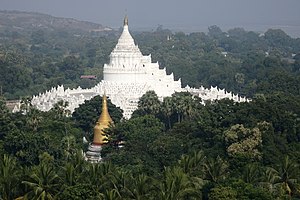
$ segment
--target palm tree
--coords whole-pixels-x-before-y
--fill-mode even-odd
[[[255,164],[251,163],[247,165],[246,166],[243,173],[242,177],[244,181],[244,182],[253,184],[258,183],[260,179],[259,175],[259,170],[260,170],[257,164]]]
[[[163,182],[159,185],[158,197],[156,198],[163,200],[173,200],[182,199],[190,197],[201,198],[201,194],[200,191],[193,183],[186,173],[184,173],[182,169],[178,167],[173,167],[175,168],[166,168],[164,174],[164,178]]]
[[[110,179],[111,185],[112,183],[112,188],[116,190],[120,197],[123,197],[126,193],[128,189],[127,185],[129,184],[129,173],[127,172],[125,172],[117,170],[112,174],[111,173]]]
[[[264,175],[262,180],[259,184],[263,187],[267,188],[269,190],[274,194],[280,198],[281,198],[286,195],[290,197],[294,196],[295,194],[299,195],[300,193],[300,187],[298,183],[297,184],[297,179],[299,175],[299,166],[290,160],[288,156],[285,156],[281,163],[277,167],[276,169],[269,167],[266,170],[263,175]]]
[[[0,199],[3,198],[4,200],[8,200],[13,199],[13,196],[16,191],[17,188],[16,187],[18,183],[18,171],[17,167],[16,160],[15,158],[7,155],[4,155],[2,159],[0,161],[0,190],[1,192]]]
[[[217,183],[220,181],[225,179],[227,175],[228,164],[224,161],[218,156],[217,158],[213,159],[207,159],[204,165],[204,169],[205,177],[206,179],[211,181],[215,183]]]
[[[64,155],[66,160],[70,160],[72,156],[76,153],[77,153],[76,150],[76,138],[72,135],[67,135],[69,136],[64,136],[62,139],[61,143],[62,147],[64,150]]]
[[[64,124],[65,135],[67,135],[67,121],[66,123],[67,117],[71,115],[71,111],[66,108],[69,106],[69,102],[61,100],[62,101],[59,101],[55,104],[54,105],[52,109],[50,110],[56,115],[54,115],[57,120],[62,120]]]
[[[66,108],[70,105],[69,104],[67,101],[60,100],[62,101],[59,101],[55,104],[54,105],[52,109],[50,110],[54,111],[54,114],[55,112],[57,118],[60,119],[64,118],[65,117],[70,115],[71,113],[69,112],[71,111]]]
[[[161,110],[164,116],[165,116],[168,123],[168,127],[171,128],[171,120],[170,118],[173,113],[173,101],[171,97],[165,97],[163,100],[162,106]]]
[[[297,184],[297,179],[299,175],[299,166],[290,160],[288,156],[285,156],[281,163],[278,167],[276,171],[278,178],[275,183],[276,183],[280,184],[284,191],[290,196],[291,196],[296,193],[299,193],[299,187],[297,188],[296,182]]]
[[[76,171],[76,167],[71,163],[66,163],[66,165],[62,168],[64,173],[64,183],[69,186],[74,186],[76,184],[77,180]]]
[[[142,111],[143,113],[147,114],[151,114],[155,115],[159,113],[161,105],[161,103],[158,98],[157,94],[152,90],[148,91],[139,99],[138,105],[138,109]]]
[[[58,194],[59,190],[59,178],[57,174],[55,173],[54,168],[50,165],[45,164],[47,163],[41,163],[34,171],[30,176],[30,180],[23,181],[21,182],[27,186],[29,190],[27,194],[25,195],[25,199],[31,198],[29,199],[44,200],[50,200],[55,199],[55,195]]]
[[[276,170],[275,169],[271,167],[267,167],[262,173],[261,179],[258,185],[266,189],[272,193],[276,193],[276,187],[275,183],[279,178],[279,177]]]
[[[99,196],[101,196],[101,199],[106,200],[117,200],[121,199],[120,200],[122,199],[120,194],[117,189],[109,189],[111,190],[107,190]]]
[[[40,111],[34,108],[32,108],[27,114],[27,119],[28,125],[32,128],[33,132],[36,132],[40,123],[42,120],[43,119],[41,115]]]
[[[131,176],[130,178],[130,182],[131,184],[127,186],[126,190],[130,198],[138,200],[149,199],[150,194],[151,196],[150,192],[154,190],[153,180],[149,177],[143,174],[139,174],[138,177],[135,177]]]
[[[20,104],[20,110],[21,112],[26,114],[27,113],[31,110],[32,106],[31,101],[31,97],[23,97],[20,102],[21,106]]]
[[[70,186],[74,186],[77,182],[79,179],[83,179],[85,177],[81,177],[81,176],[86,168],[86,163],[83,156],[81,150],[80,152],[79,150],[74,153],[70,153],[67,158],[67,162],[65,164],[62,168],[62,173],[63,181],[66,185]]]
[[[3,138],[6,134],[10,128],[9,127],[8,125],[11,123],[10,116],[11,118],[11,115],[6,105],[5,99],[4,98],[0,96],[0,140],[3,140]]]
[[[183,106],[183,99],[181,93],[176,92],[172,95],[174,110],[177,114],[177,122],[180,122],[182,120],[183,110],[184,109]]]
[[[85,174],[88,179],[88,181],[90,184],[95,186],[96,188],[101,189],[109,188],[108,184],[110,184],[111,178],[115,172],[114,173],[114,168],[112,164],[110,162],[106,162],[104,163],[89,163],[86,170]]]
[[[183,170],[186,174],[187,173],[192,176],[202,176],[203,168],[204,163],[206,158],[203,152],[204,151],[195,151],[190,155],[183,155],[179,161],[179,165]]]
[[[176,92],[172,95],[172,99],[174,103],[174,110],[177,114],[178,122],[182,121],[186,117],[190,118],[192,116],[194,109],[194,108],[196,105],[193,97],[190,93],[186,92]]]
[[[186,118],[191,118],[191,117],[193,114],[195,105],[194,104],[194,100],[192,96],[191,95],[187,95],[183,97],[184,108],[183,112],[183,116],[188,117]]]

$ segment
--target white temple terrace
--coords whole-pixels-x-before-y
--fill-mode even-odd
[[[117,44],[110,55],[110,62],[104,65],[103,74],[103,80],[93,87],[89,89],[83,89],[79,87],[75,89],[64,88],[64,86],[59,86],[36,96],[33,96],[32,101],[32,105],[43,111],[47,111],[51,109],[55,103],[61,100],[69,102],[69,106],[68,108],[72,113],[81,104],[97,95],[104,95],[104,90],[112,102],[112,103],[124,110],[123,116],[128,120],[131,116],[132,112],[136,109],[139,98],[149,90],[154,90],[161,100],[166,96],[170,96],[175,92],[187,91],[202,98],[204,100],[213,100],[225,98],[233,99],[234,101],[241,102],[248,101],[245,97],[241,97],[225,90],[214,87],[208,89],[201,86],[200,88],[181,87],[181,80],[174,80],[174,76],[173,73],[169,75],[166,73],[166,69],[159,69],[159,65],[158,62],[153,63],[151,60],[151,55],[144,56],[139,49],[131,35],[128,28],[128,19],[126,15],[124,22],[123,31],[119,39]]]

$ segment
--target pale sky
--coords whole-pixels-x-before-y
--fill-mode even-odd
[[[67,17],[99,23],[106,26],[117,28],[121,26],[124,15],[128,15],[131,28],[139,29],[144,28],[156,28],[159,24],[166,28],[175,29],[187,29],[194,30],[206,28],[211,25],[217,25],[221,27],[245,27],[246,29],[257,28],[275,27],[282,28],[298,28],[300,31],[300,0],[104,0],[9,0],[0,0],[0,10],[9,10],[32,11],[48,14],[59,17]]]

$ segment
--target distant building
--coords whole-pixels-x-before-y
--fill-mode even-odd
[[[143,55],[137,45],[135,45],[134,40],[131,35],[128,28],[128,19],[126,15],[124,22],[123,31],[115,47],[111,53],[109,63],[104,65],[103,74],[104,79],[91,89],[83,89],[79,87],[75,89],[66,89],[62,86],[58,86],[42,94],[33,97],[32,104],[41,110],[45,111],[50,110],[53,105],[60,100],[68,101],[69,105],[68,109],[72,112],[81,104],[97,95],[103,95],[105,90],[112,103],[119,107],[124,111],[123,116],[127,119],[131,117],[132,112],[136,109],[139,98],[149,90],[154,90],[161,100],[166,96],[170,96],[175,92],[179,92],[186,91],[200,97],[204,100],[215,100],[225,98],[233,99],[235,101],[240,102],[247,101],[246,98],[216,87],[212,87],[208,89],[201,86],[200,88],[191,88],[188,86],[182,89],[181,80],[174,80],[174,75],[172,73],[168,75],[165,68],[163,69],[159,69],[159,63],[151,61],[151,55]]]
[[[79,77],[82,79],[97,79],[97,76],[93,75],[83,75]]]
[[[221,54],[225,57],[227,57],[228,53],[229,52],[221,52]]]

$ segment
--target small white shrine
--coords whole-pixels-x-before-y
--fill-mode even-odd
[[[123,31],[119,39],[117,44],[110,55],[110,62],[104,65],[103,74],[103,80],[91,89],[83,89],[79,87],[75,89],[64,88],[64,86],[59,86],[36,96],[33,96],[32,101],[32,105],[43,111],[47,111],[51,109],[54,104],[61,100],[69,102],[69,106],[68,108],[72,113],[81,104],[97,95],[103,95],[105,90],[107,95],[113,103],[124,111],[123,116],[128,120],[131,116],[132,112],[136,109],[139,98],[149,90],[154,90],[161,100],[166,96],[170,96],[175,92],[187,91],[202,98],[202,100],[218,100],[224,98],[232,99],[237,102],[243,102],[248,100],[244,97],[241,97],[232,93],[216,87],[212,87],[208,89],[203,87],[197,88],[191,88],[188,86],[184,88],[181,87],[181,80],[174,80],[173,73],[169,75],[166,73],[166,69],[159,69],[159,65],[158,62],[152,63],[151,59],[151,55],[144,56],[139,49],[131,35],[128,28],[128,19],[126,15],[124,22]]]

